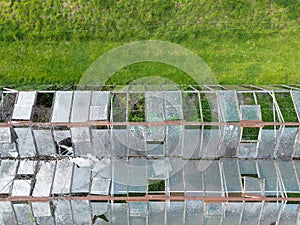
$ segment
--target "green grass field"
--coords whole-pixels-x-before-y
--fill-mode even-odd
[[[88,3],[79,0],[75,1],[24,1],[0,1],[0,85],[11,85],[16,86],[50,84],[76,84],[92,62],[106,52],[125,43],[141,40],[162,40],[177,43],[191,50],[204,60],[211,69],[220,84],[285,84],[300,83],[300,3],[295,0],[284,1],[280,0],[260,2],[256,1],[177,1],[171,0],[166,2],[114,1],[92,1]],[[106,84],[125,84],[144,76],[161,76],[169,79],[179,84],[190,84],[194,83],[193,79],[180,70],[170,66],[159,63],[144,62],[123,68],[110,79]]]

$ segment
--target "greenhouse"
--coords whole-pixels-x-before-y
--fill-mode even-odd
[[[1,88],[0,121],[0,224],[223,224],[297,224],[300,212],[299,202],[300,198],[300,85],[259,86],[249,85],[232,86],[212,85],[190,85],[186,86],[168,85],[153,86],[149,85],[134,85],[130,86],[91,86],[60,88],[48,86],[42,90],[17,90],[10,88]]]

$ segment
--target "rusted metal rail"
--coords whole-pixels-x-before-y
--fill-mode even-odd
[[[141,196],[133,197],[135,196],[127,197],[121,197],[105,196],[95,195],[79,196],[61,195],[63,196],[49,197],[42,197],[20,196],[11,196],[0,198],[0,201],[23,202],[49,202],[55,200],[82,200],[105,201],[115,201],[138,202],[161,201],[173,201],[196,200],[200,200],[206,202],[242,202],[246,201],[259,202],[265,201],[263,202],[287,201],[300,202],[300,198],[294,197],[270,197],[255,195],[246,195],[239,197],[225,197],[203,196],[178,196],[156,195],[151,195]]]
[[[250,121],[228,122],[193,122],[182,120],[168,120],[170,121],[154,122],[120,122],[98,121],[74,122],[45,122],[45,123],[26,121],[11,121],[4,123],[0,123],[0,127],[8,127],[27,126],[38,127],[61,126],[71,127],[92,126],[137,126],[137,125],[149,127],[156,126],[180,125],[188,125],[193,126],[191,125],[206,126],[222,126],[229,125],[245,127],[254,127],[277,126],[300,126],[300,122],[274,122],[254,121]]]

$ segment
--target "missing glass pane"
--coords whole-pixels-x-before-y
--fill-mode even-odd
[[[275,96],[280,109],[282,115],[286,123],[287,122],[297,122],[298,120],[294,105],[290,94],[288,93],[276,93]]]
[[[154,180],[150,179],[149,181],[148,179],[148,193],[154,194],[158,194],[166,192],[165,191],[165,180]]]
[[[144,94],[140,94],[134,93],[136,94],[130,94],[129,97],[129,110],[128,121],[131,122],[144,122],[145,120],[145,98]]]
[[[243,127],[242,140],[243,141],[250,141],[252,140],[256,141],[258,140],[259,132],[260,128],[247,127]]]
[[[37,96],[36,104],[34,105],[33,112],[33,119],[32,117],[33,122],[49,122],[51,117],[52,110],[52,106],[54,95],[53,93],[38,93]]]

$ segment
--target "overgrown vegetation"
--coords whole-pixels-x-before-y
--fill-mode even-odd
[[[16,85],[57,83],[64,84],[76,84],[84,72],[93,61],[105,52],[124,43],[140,40],[156,39],[174,42],[190,49],[202,58],[210,67],[215,74],[219,82],[223,84],[270,83],[298,83],[300,71],[298,60],[300,56],[299,36],[300,4],[298,0],[273,0],[263,1],[249,0],[209,1],[197,0],[185,1],[181,0],[159,1],[123,1],[102,0],[88,1],[77,0],[25,1],[5,0],[0,2],[0,55],[2,59],[0,63],[0,85],[12,84]],[[107,82],[111,84],[126,84],[139,77],[155,75],[163,76],[179,84],[194,83],[192,79],[183,72],[177,69],[163,64],[146,62],[125,67]]]

